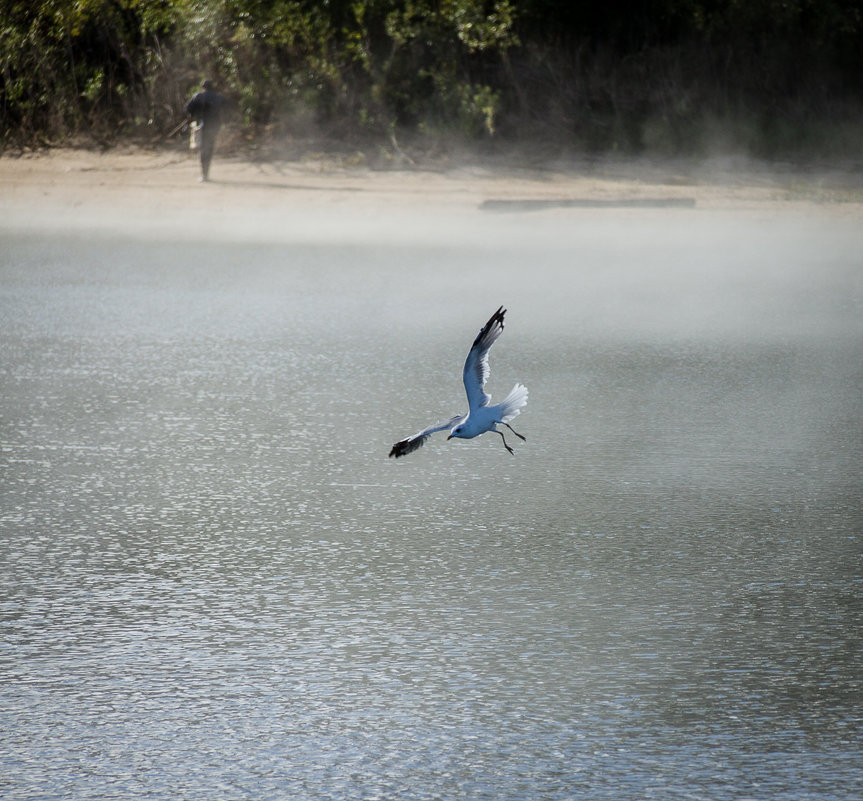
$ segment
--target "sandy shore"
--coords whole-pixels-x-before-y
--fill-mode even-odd
[[[35,154],[0,156],[0,226],[7,229],[80,228],[116,230],[138,229],[144,224],[183,233],[202,225],[221,232],[246,228],[276,232],[280,227],[316,217],[352,219],[357,227],[384,216],[439,214],[462,217],[498,211],[532,210],[538,215],[573,215],[576,209],[644,208],[653,205],[677,205],[698,210],[785,211],[863,219],[863,171],[840,167],[822,172],[775,165],[768,167],[733,161],[643,163],[603,160],[544,165],[481,162],[375,171],[353,161],[319,156],[291,162],[255,162],[235,157],[214,159],[211,183],[199,184],[195,155],[182,149],[151,150],[119,148],[105,152],[63,148]]]

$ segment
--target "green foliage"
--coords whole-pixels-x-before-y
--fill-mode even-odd
[[[206,75],[238,103],[233,123],[251,138],[301,130],[344,139],[373,136],[388,141],[396,131],[454,135],[466,139],[540,137],[578,148],[697,152],[719,141],[762,154],[818,145],[830,120],[845,130],[863,115],[863,8],[858,0],[648,0],[635,4],[561,2],[557,0],[31,0],[0,0],[0,142],[37,143],[79,135],[108,141],[127,134],[153,138],[175,125],[186,99]]]
[[[173,33],[183,4],[150,0],[95,0],[24,2],[0,0],[0,133],[3,139],[28,140],[61,137],[83,131],[99,138],[116,133],[142,115],[149,116],[156,98],[148,81],[161,55],[161,39]]]
[[[354,3],[354,27],[344,29],[357,70],[351,76],[353,86],[366,94],[372,102],[365,109],[364,121],[382,129],[404,126],[420,126],[426,128],[451,128],[469,136],[493,132],[498,105],[496,90],[477,79],[484,67],[495,62],[518,42],[513,26],[514,14],[512,4],[506,0],[484,3],[473,0],[445,0],[441,2],[415,0],[411,2]]]

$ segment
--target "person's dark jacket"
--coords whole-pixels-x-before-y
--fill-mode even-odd
[[[210,89],[205,89],[195,94],[188,102],[185,109],[187,116],[199,123],[203,123],[204,129],[209,129],[213,132],[220,127],[222,107],[227,101],[222,95]]]

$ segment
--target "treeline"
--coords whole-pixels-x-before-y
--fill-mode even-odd
[[[859,155],[863,102],[863,2],[859,0],[639,0],[603,3],[574,0],[63,0],[0,0],[0,142],[19,146],[58,143],[77,137],[107,143],[127,138],[154,142],[180,120],[183,104],[205,75],[236,102],[235,127],[242,136],[257,143],[316,136],[349,143],[372,139],[427,147],[445,141],[548,143],[580,151],[699,153],[717,146],[767,157],[792,153]]]

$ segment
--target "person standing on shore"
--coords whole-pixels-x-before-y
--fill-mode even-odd
[[[204,80],[201,85],[201,91],[197,92],[186,104],[185,111],[188,120],[194,120],[200,127],[198,134],[198,147],[201,170],[201,181],[209,181],[209,172],[217,134],[222,122],[222,107],[227,103],[227,99],[213,89],[212,81]]]

